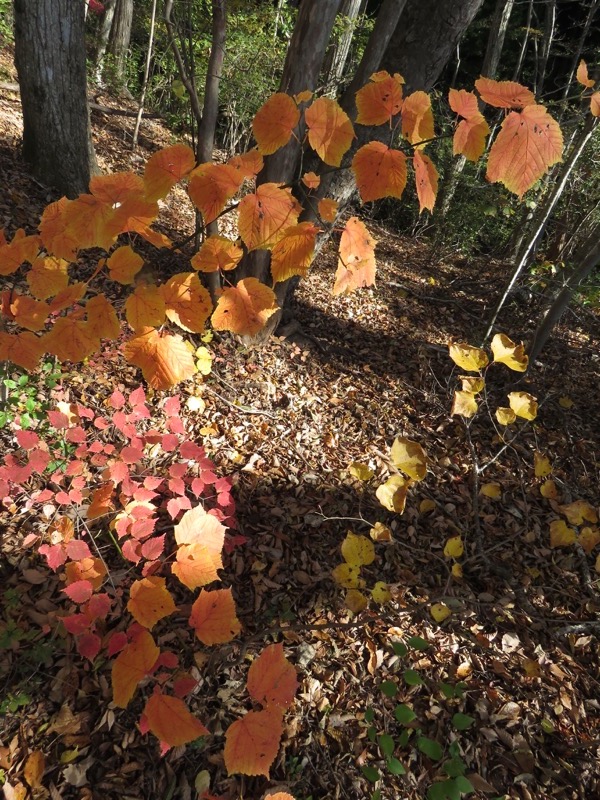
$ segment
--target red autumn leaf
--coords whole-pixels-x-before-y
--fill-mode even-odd
[[[265,706],[274,705],[282,709],[289,707],[293,701],[298,687],[296,668],[285,658],[282,642],[267,646],[249,668],[247,683],[248,692],[255,701]]]
[[[252,128],[260,153],[264,155],[269,155],[286,145],[299,121],[300,113],[295,102],[289,95],[279,92],[270,96],[257,112],[252,123]]]
[[[62,591],[75,603],[80,604],[88,601],[92,595],[93,591],[92,585],[89,580],[78,580],[66,586]]]
[[[121,330],[121,326],[115,309],[103,293],[89,299],[86,305],[87,319],[87,328],[91,336],[100,339],[117,339]]]
[[[198,639],[206,645],[211,645],[228,642],[240,633],[241,627],[236,614],[235,605],[230,588],[218,590],[208,591],[202,590],[192,607],[189,624],[195,631]]]
[[[198,275],[194,272],[179,273],[171,277],[161,288],[162,293],[165,304],[167,318],[176,324],[184,330],[189,332],[200,333],[204,330],[205,324],[213,309],[212,303],[209,293],[200,282]]]
[[[286,229],[297,223],[301,208],[293,196],[289,188],[280,188],[276,183],[265,183],[258,187],[256,193],[247,195],[240,201],[239,208],[238,226],[241,238],[248,249],[270,249],[283,236]]]
[[[144,180],[146,192],[146,197],[150,200],[157,200],[165,197],[173,186],[193,169],[195,162],[195,157],[191,148],[184,144],[180,143],[161,150],[151,156],[146,165],[144,175]]]
[[[413,164],[415,172],[416,189],[421,212],[426,208],[432,212],[436,200],[438,185],[438,174],[435,166],[427,155],[416,149],[413,156]]]
[[[353,127],[349,118],[336,101],[329,98],[321,97],[312,103],[305,113],[305,119],[308,130],[308,138],[310,146],[316,151],[322,161],[331,166],[340,166],[343,157],[350,147],[355,136]]]
[[[71,559],[76,561],[88,558],[92,558],[91,552],[87,543],[79,539],[72,539],[66,543],[66,555]]]
[[[17,334],[11,334],[0,332],[0,360],[9,361],[29,371],[33,372],[36,368],[42,355],[45,351],[44,339],[36,336],[34,333],[24,331]]]
[[[352,164],[352,168],[355,174],[357,186],[363,203],[386,197],[393,197],[400,198],[405,188],[407,179],[406,156],[400,151],[389,148],[381,142],[373,141],[359,149],[355,155]]]
[[[271,272],[274,283],[286,280],[294,275],[305,276],[313,260],[316,238],[320,229],[310,222],[303,222],[286,229],[284,236],[273,246],[271,262]]]
[[[225,765],[229,775],[239,773],[252,776],[257,775],[263,775],[269,778],[269,770],[277,754],[283,730],[281,709],[274,707],[269,709],[248,712],[243,718],[233,722],[225,733],[226,741],[224,752]]]
[[[123,347],[124,355],[128,362],[140,367],[145,378],[149,385],[156,389],[167,389],[191,377],[197,371],[192,354],[185,344],[180,336],[168,334],[161,335],[155,329],[127,341]]]
[[[26,279],[33,296],[39,300],[45,300],[56,295],[59,292],[67,287],[68,281],[67,262],[63,259],[52,256],[39,257],[34,260],[32,267],[27,273]],[[0,252],[0,264],[2,263]]]
[[[164,323],[166,308],[162,292],[156,285],[141,283],[136,286],[134,291],[128,298],[125,304],[126,319],[136,334],[148,327],[159,327]]]
[[[61,544],[52,545],[44,544],[37,549],[39,553],[46,558],[49,567],[55,572],[66,562],[67,558],[66,552]]]
[[[530,90],[518,83],[511,81],[497,81],[490,78],[481,77],[475,81],[475,86],[481,97],[484,102],[492,106],[506,109],[513,108],[521,108],[535,104],[535,96]]]
[[[277,301],[273,290],[263,284],[257,279],[252,277],[242,280],[234,287],[226,288],[219,298],[216,309],[212,316],[212,325],[215,330],[226,330],[243,335],[253,335],[263,328],[266,322],[277,310]]]
[[[77,640],[77,650],[81,656],[93,662],[100,651],[101,647],[101,641],[100,637],[93,633],[83,633]]]
[[[430,98],[428,94],[422,91],[416,91],[409,95],[405,100],[402,107],[402,134],[414,145],[424,141],[431,140],[434,136],[434,124],[433,115]]]
[[[216,164],[209,162],[200,165],[191,172],[188,190],[189,196],[201,213],[205,224],[215,220],[225,207],[227,201],[235,195],[239,188],[243,179],[241,172],[227,164]]]
[[[501,129],[490,151],[487,170],[487,178],[492,182],[501,182],[510,191],[522,197],[553,164],[561,161],[563,148],[563,136],[558,124],[541,105],[528,105],[519,112],[510,112],[503,122]]]
[[[118,707],[125,708],[131,700],[140,681],[152,671],[160,652],[148,630],[142,629],[137,634],[120,653],[113,664],[112,673],[113,701]]]
[[[137,622],[146,628],[152,629],[157,622],[175,611],[176,607],[172,596],[166,587],[166,579],[159,577],[147,577],[133,582],[130,591],[130,598],[127,604],[127,608]]]
[[[191,259],[191,264],[194,269],[204,272],[215,272],[221,270],[227,271],[235,268],[243,256],[243,251],[241,247],[229,239],[218,235],[212,235],[205,240],[197,254]]]
[[[392,76],[385,70],[372,75],[369,83],[362,87],[356,94],[356,105],[358,113],[356,122],[363,125],[376,126],[390,122],[392,118],[399,113],[402,107],[402,85],[404,81],[398,73]]]
[[[113,280],[125,285],[133,283],[135,275],[140,271],[144,263],[142,257],[138,254],[127,244],[118,248],[112,253],[107,262],[109,273],[109,277]]]
[[[376,265],[374,251],[375,241],[372,237],[363,223],[357,217],[351,217],[346,224],[342,233],[340,243],[338,265],[335,278],[335,283],[332,291],[334,295],[351,292],[358,288],[372,285],[375,280]]]
[[[159,689],[146,702],[143,714],[149,729],[159,740],[170,746],[179,746],[209,734],[205,726],[191,714],[184,702],[178,698],[162,694]]]

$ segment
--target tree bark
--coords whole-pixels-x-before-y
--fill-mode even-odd
[[[100,27],[95,57],[96,78],[98,83],[102,84],[102,76],[104,60],[108,44],[111,29],[115,11],[116,0],[106,0],[104,6],[105,10]]]
[[[344,29],[338,41],[329,48],[326,55],[324,70],[326,75],[325,81],[331,95],[336,96],[343,78],[352,40],[355,32],[356,21],[360,13],[364,0],[343,0],[340,12]]]
[[[142,119],[151,63],[153,50],[156,16],[157,0],[152,0],[151,19],[148,43],[148,48],[145,61],[144,73],[137,114],[132,139],[132,149],[136,148]]]
[[[129,51],[134,7],[134,0],[117,0],[114,13],[108,46],[108,52],[114,57],[115,75],[117,81],[125,87],[126,85],[126,73],[125,66]]]
[[[23,152],[25,159],[32,164],[34,173],[38,179],[70,197],[74,197],[87,190],[91,176],[97,168],[91,137],[87,96],[84,27],[84,3],[71,0],[15,0],[15,59],[19,80],[23,113]]]

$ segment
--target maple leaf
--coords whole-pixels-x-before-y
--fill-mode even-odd
[[[141,256],[134,251],[129,245],[125,245],[116,249],[111,255],[106,262],[109,270],[109,278],[124,285],[132,284],[135,276],[141,269],[144,262]]]
[[[305,276],[313,260],[316,238],[320,229],[309,222],[303,222],[286,229],[284,236],[273,246],[271,261],[271,272],[274,283],[286,280],[294,275]]]
[[[9,307],[15,321],[21,326],[35,332],[44,329],[50,310],[50,306],[44,302],[35,299],[26,295],[16,295]]]
[[[98,350],[100,341],[88,324],[79,318],[79,314],[74,313],[57,319],[52,329],[44,338],[46,351],[55,355],[62,361],[80,362]]]
[[[340,166],[343,157],[350,147],[355,136],[353,127],[349,118],[336,101],[329,98],[321,97],[312,103],[305,113],[305,120],[308,130],[308,140],[310,145],[317,153],[323,162],[331,166]]]
[[[274,183],[264,183],[259,186],[254,194],[247,194],[240,202],[239,206],[238,227],[241,238],[248,250],[272,248],[274,244],[282,238],[286,229],[297,224],[301,208],[289,188],[282,188]]]
[[[582,59],[579,64],[577,69],[576,76],[578,82],[586,88],[592,88],[595,84],[595,80],[589,78],[587,65],[585,61]]]
[[[123,348],[124,357],[131,363],[141,368],[145,379],[154,389],[167,389],[191,377],[197,372],[192,353],[179,335],[161,334],[155,330],[150,330],[126,342]]]
[[[18,229],[10,243],[6,242],[3,235],[0,241],[0,276],[6,276],[12,274],[26,261],[33,264],[40,248],[40,240],[38,236],[26,236],[24,229]]]
[[[356,217],[350,217],[345,226],[340,241],[338,265],[332,294],[336,295],[351,292],[358,288],[372,285],[375,280],[376,266],[375,262],[374,247],[376,243],[363,223]]]
[[[402,107],[402,91],[403,78],[397,73],[392,76],[385,70],[372,75],[369,83],[364,86],[356,93],[357,123],[370,126],[376,126],[390,122],[392,118],[399,113]]]
[[[0,361],[9,361],[31,372],[35,370],[43,353],[45,352],[44,338],[35,336],[35,334],[27,331],[24,331],[17,334],[11,334],[0,332]]]
[[[208,729],[197,719],[192,715],[182,700],[178,698],[163,694],[160,690],[156,689],[147,702],[144,708],[143,715],[149,730],[161,741],[172,747],[183,745],[200,737],[210,735]]]
[[[530,90],[518,83],[511,81],[497,81],[490,78],[481,77],[475,81],[475,86],[481,97],[484,102],[492,106],[506,109],[513,108],[521,108],[535,104],[535,96]]]
[[[152,629],[157,622],[175,611],[176,607],[172,596],[166,587],[166,582],[164,578],[152,576],[134,581],[130,589],[130,598],[127,604],[127,608],[137,622],[148,629]]]
[[[381,142],[373,141],[360,148],[355,155],[352,162],[352,168],[354,172],[358,189],[363,203],[386,197],[393,197],[400,198],[405,188],[407,179],[406,156],[400,151],[389,148]]]
[[[225,207],[227,201],[235,195],[239,188],[243,179],[241,172],[228,164],[216,164],[208,162],[200,165],[191,172],[188,188],[189,196],[201,213],[205,224],[215,220]]]
[[[99,294],[89,300],[86,305],[88,331],[91,335],[100,339],[115,339],[119,336],[121,328],[114,306],[109,302],[104,294]]]
[[[171,277],[161,288],[162,293],[165,304],[167,318],[186,331],[200,333],[204,330],[205,324],[213,309],[210,295],[201,283],[196,272],[179,273]]]
[[[243,254],[243,250],[239,245],[227,238],[217,235],[212,235],[205,240],[197,254],[195,254],[191,260],[191,264],[194,269],[207,273],[214,272],[221,270],[226,271],[234,269],[242,258]]]
[[[546,172],[548,168],[562,159],[563,143],[562,133],[558,124],[548,113],[544,107],[539,105],[528,105],[520,112],[511,112],[504,120],[500,131],[490,151],[487,169],[487,177],[490,182],[502,182],[506,188],[520,197]]]
[[[50,311],[54,314],[66,309],[78,302],[85,294],[87,287],[85,283],[81,282],[68,285],[65,289],[60,291],[51,301],[49,305]]]
[[[146,197],[150,200],[157,200],[165,197],[174,185],[191,171],[195,163],[195,156],[193,150],[187,145],[180,143],[161,150],[153,154],[145,165],[144,180]]]
[[[282,717],[282,711],[275,706],[264,710],[248,712],[243,718],[236,721],[228,728],[225,735],[226,739],[224,754],[225,765],[229,775],[236,773],[248,775],[265,775],[268,779],[270,767],[277,754],[283,730]]]
[[[425,209],[432,211],[435,204],[438,187],[438,173],[436,167],[428,156],[419,150],[415,150],[413,157],[413,164],[415,172],[416,189],[421,212]]]
[[[229,642],[241,632],[241,626],[237,617],[235,605],[230,588],[210,591],[202,590],[192,606],[189,624],[194,630],[198,639],[206,645],[211,645]]]
[[[212,316],[212,325],[215,330],[227,330],[242,335],[254,335],[263,328],[266,322],[277,310],[277,301],[273,290],[261,283],[258,279],[251,277],[240,281],[235,287],[226,288],[219,299],[215,310]]]
[[[409,95],[405,100],[402,107],[402,133],[408,140],[411,144],[415,145],[421,142],[434,138],[434,124],[430,98],[428,94],[422,91],[416,91]]]
[[[252,122],[252,128],[260,153],[264,155],[269,155],[286,145],[299,121],[300,113],[296,104],[292,97],[284,93],[279,92],[271,95],[256,113]]]
[[[247,687],[249,693],[254,700],[264,706],[276,706],[282,709],[288,708],[293,701],[298,687],[296,668],[285,658],[282,642],[267,646],[258,658],[253,661],[248,672]]]
[[[166,306],[162,292],[157,285],[142,283],[137,285],[134,291],[128,298],[125,304],[126,318],[130,326],[137,333],[149,327],[158,327],[163,324],[166,313]]]
[[[151,672],[159,656],[160,651],[150,633],[142,628],[118,655],[112,667],[113,702],[119,707],[126,708],[133,696],[136,688],[140,681]]]
[[[66,260],[52,256],[47,256],[45,257],[39,257],[34,260],[32,267],[27,273],[26,279],[32,294],[37,300],[45,300],[55,295],[59,292],[67,287],[69,279],[67,269],[68,266]]]

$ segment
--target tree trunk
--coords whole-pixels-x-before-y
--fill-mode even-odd
[[[132,140],[132,149],[136,148],[142,119],[145,100],[153,51],[156,15],[157,0],[152,0],[151,18],[147,52],[145,62],[144,73],[135,125]]]
[[[15,59],[19,80],[23,113],[23,152],[25,159],[31,163],[36,177],[71,198],[87,190],[91,176],[97,169],[91,137],[87,96],[84,27],[84,3],[71,0],[15,0]]]
[[[326,76],[325,80],[331,95],[336,96],[343,78],[352,40],[355,32],[356,21],[360,13],[364,0],[343,0],[340,12],[344,28],[338,41],[329,48],[326,56],[324,69]]]
[[[125,67],[129,51],[134,7],[134,0],[117,0],[114,13],[108,47],[108,51],[114,58],[115,77],[118,83],[125,87],[127,82],[127,79]]]
[[[98,83],[102,83],[102,76],[104,60],[108,44],[111,29],[115,11],[116,0],[107,0],[104,4],[105,9],[100,28],[95,57],[96,78]]]
[[[546,0],[546,8],[542,46],[542,50],[536,72],[536,78],[535,95],[538,100],[542,99],[546,76],[547,66],[551,48],[554,37],[556,18],[556,0]]]

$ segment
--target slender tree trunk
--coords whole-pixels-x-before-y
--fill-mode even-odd
[[[195,84],[193,65],[188,63],[185,52],[185,48],[180,48],[177,39],[177,34],[176,25],[172,18],[174,0],[165,0],[164,9],[164,18],[169,40],[169,46],[172,48],[180,79],[187,91],[194,120],[199,128],[202,120],[202,111]]]
[[[143,81],[140,96],[137,115],[132,140],[132,149],[136,148],[142,118],[147,87],[153,50],[156,14],[157,0],[152,0],[151,18],[147,52],[145,63]]]
[[[23,113],[23,152],[25,159],[31,163],[36,177],[71,198],[87,190],[90,178],[97,169],[91,137],[87,96],[84,26],[84,3],[71,0],[15,0],[15,58],[19,80]]]
[[[519,55],[513,74],[512,79],[514,81],[518,81],[519,79],[524,61],[531,30],[531,24],[533,12],[533,4],[534,0],[529,0],[527,19],[522,43]]]
[[[325,81],[328,86],[330,93],[334,96],[338,93],[339,87],[343,79],[350,48],[355,32],[356,22],[365,0],[343,0],[340,12],[344,29],[338,41],[329,47],[325,60],[324,71],[326,75]]]
[[[535,95],[538,100],[542,98],[546,76],[547,65],[554,36],[556,19],[556,0],[546,0],[546,8],[542,46],[542,50],[538,66],[536,77]]]
[[[129,52],[134,6],[134,0],[117,0],[111,29],[108,47],[108,52],[114,57],[115,67],[115,76],[118,82],[125,87],[127,82],[126,69],[126,62]]]
[[[98,83],[102,83],[102,76],[104,59],[108,45],[112,24],[114,17],[116,0],[107,0],[104,4],[105,9],[100,28],[95,58],[96,79]]]

